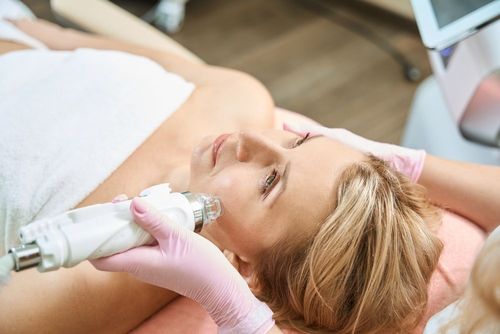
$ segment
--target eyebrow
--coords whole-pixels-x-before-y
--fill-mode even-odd
[[[276,195],[274,196],[269,205],[269,208],[273,208],[272,207],[277,200],[280,195],[286,190],[288,177],[290,170],[290,166],[291,164],[289,159],[285,165],[283,175]]]

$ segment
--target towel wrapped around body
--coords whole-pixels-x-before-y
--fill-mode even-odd
[[[102,51],[87,49],[71,51],[27,50],[11,52],[0,57],[0,255],[18,243],[17,233],[20,227],[35,220],[71,209],[84,199],[116,169],[176,110],[188,99],[195,86],[174,74],[167,72],[158,64],[146,58],[115,51]]]

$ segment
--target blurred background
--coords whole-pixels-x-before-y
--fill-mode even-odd
[[[276,105],[308,116],[327,126],[346,128],[368,138],[387,142],[398,143],[402,135],[413,95],[418,84],[405,79],[401,56],[420,69],[422,79],[429,75],[431,71],[426,52],[419,35],[408,0],[191,0],[186,3],[185,20],[179,31],[169,35],[208,63],[241,70],[258,78],[270,91],[275,100]],[[142,16],[158,3],[152,0],[115,0],[114,3],[138,16]],[[50,11],[49,0],[23,0],[38,17],[57,22]]]

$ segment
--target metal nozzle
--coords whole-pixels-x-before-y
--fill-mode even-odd
[[[206,220],[206,224],[210,223],[214,221],[220,217],[222,213],[222,207],[220,199],[217,197],[209,196],[205,196],[204,201],[204,211],[206,215],[205,220]]]
[[[37,266],[42,260],[41,256],[40,249],[34,242],[29,244],[24,244],[17,247],[11,248],[9,251],[13,256],[15,264],[15,270],[18,271],[29,268]]]
[[[212,196],[204,194],[193,194],[189,192],[183,192],[182,194],[188,199],[192,207],[194,216],[195,232],[200,232],[204,225],[209,224],[216,220],[222,213],[222,206],[219,198]]]

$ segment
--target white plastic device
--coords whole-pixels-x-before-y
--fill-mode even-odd
[[[129,210],[131,199],[120,202],[99,204],[72,210],[56,216],[36,221],[20,229],[19,235],[22,245],[8,251],[14,256],[16,271],[36,266],[40,272],[55,270],[61,267],[71,267],[87,259],[93,259],[118,253],[141,245],[150,244],[153,240],[152,236],[134,223],[133,218]],[[161,184],[144,190],[140,195],[143,199],[168,216],[171,221],[175,222],[192,231],[200,231],[202,226],[212,222],[218,218],[223,211],[219,199],[210,195],[172,192],[168,184]]]

